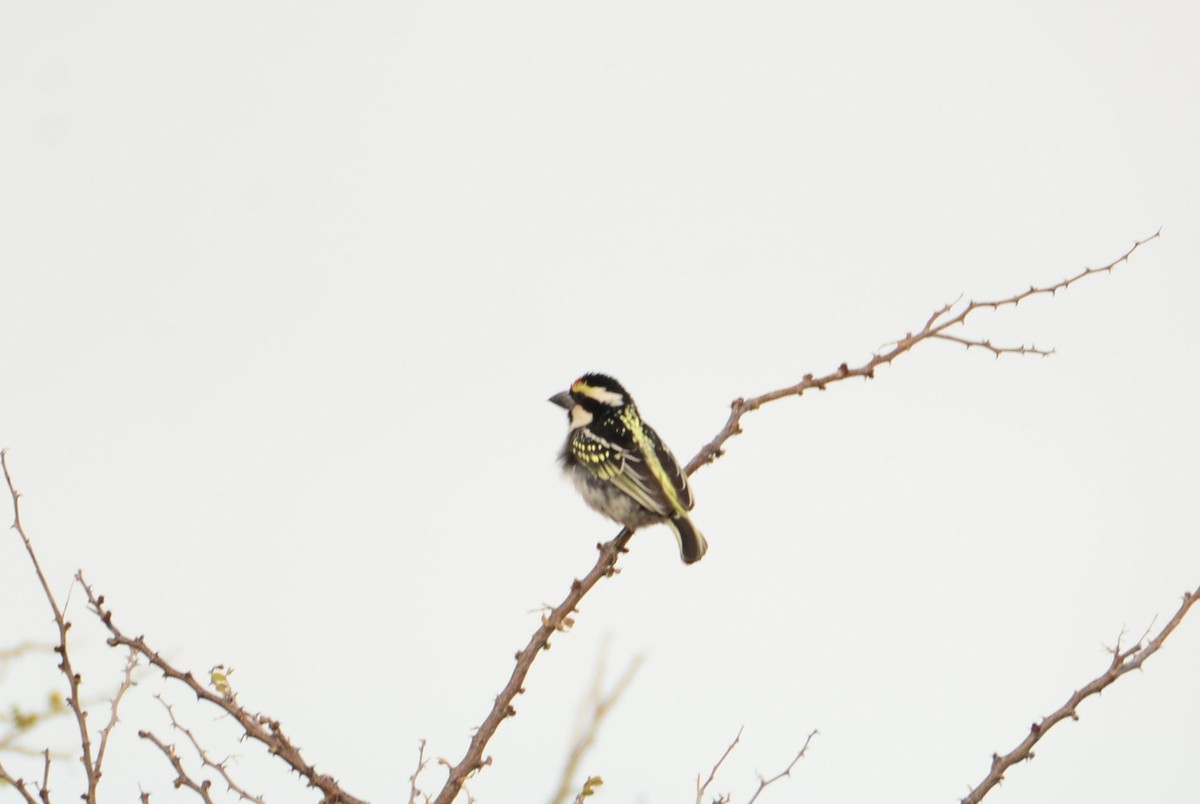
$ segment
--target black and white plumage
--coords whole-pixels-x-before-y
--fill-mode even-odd
[[[565,471],[589,506],[619,523],[633,529],[660,522],[666,523],[676,534],[683,561],[690,564],[700,560],[707,550],[707,542],[687,516],[694,504],[686,476],[673,455],[651,427],[643,422],[632,398],[620,383],[607,375],[591,373],[578,378],[568,390],[551,397],[550,401],[566,409],[569,417],[569,433],[560,457]]]

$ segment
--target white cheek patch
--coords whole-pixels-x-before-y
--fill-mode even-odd
[[[593,420],[592,414],[579,405],[574,405],[571,410],[570,430],[578,429],[589,425]]]

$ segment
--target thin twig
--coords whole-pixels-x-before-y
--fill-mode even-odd
[[[41,786],[39,792],[39,796],[42,800],[43,804],[50,804],[49,780],[51,763],[51,753],[48,748],[43,751],[43,777]]]
[[[778,399],[800,395],[811,389],[825,390],[830,384],[854,377],[872,379],[877,368],[890,363],[926,340],[937,339],[948,329],[963,323],[975,310],[1015,305],[1034,295],[1056,293],[1090,275],[1106,272],[1125,262],[1144,244],[1161,236],[1159,231],[1137,242],[1118,258],[1099,268],[1086,268],[1079,273],[1052,285],[1035,287],[1004,299],[980,302],[971,301],[955,315],[949,315],[958,300],[933,311],[922,329],[889,344],[891,348],[873,355],[868,361],[854,368],[845,363],[824,376],[805,375],[799,383],[754,397],[734,399],[726,424],[709,443],[704,445],[686,467],[688,476],[723,455],[725,442],[742,431],[740,423],[744,415]],[[599,580],[617,573],[616,563],[633,534],[626,527],[611,541],[598,545],[599,555],[593,568],[581,579],[575,580],[563,601],[542,618],[542,623],[522,650],[516,654],[516,663],[508,682],[496,697],[492,708],[473,736],[462,760],[450,768],[447,780],[433,804],[450,804],[457,796],[467,778],[492,761],[483,755],[487,745],[503,720],[516,714],[511,702],[524,690],[522,685],[539,652],[548,646],[548,639],[556,631],[564,629],[564,621],[577,611],[578,604]]]
[[[765,779],[760,775],[758,788],[746,804],[753,804],[765,788],[785,777],[790,777],[791,772],[800,759],[805,756],[812,739],[818,734],[818,730],[813,730],[807,737],[803,745],[796,755],[784,770],[769,779]]]
[[[175,770],[176,777],[173,783],[176,789],[186,787],[196,792],[206,804],[212,804],[212,800],[209,794],[211,783],[208,779],[198,783],[187,774],[173,744],[169,745],[148,730],[140,730],[137,736],[152,743],[164,754]]]
[[[24,779],[12,776],[4,767],[0,762],[0,782],[4,782],[11,786],[21,794],[27,804],[37,804],[37,801],[27,788]]]
[[[199,698],[219,707],[236,720],[246,736],[265,745],[272,754],[278,756],[308,782],[309,786],[319,789],[324,795],[321,804],[366,804],[359,799],[344,791],[334,777],[319,772],[304,759],[300,751],[285,733],[279,721],[262,714],[251,713],[237,702],[236,694],[226,686],[222,694],[214,693],[202,685],[191,672],[180,671],[150,647],[141,636],[129,637],[120,630],[113,621],[112,611],[106,608],[104,596],[97,596],[80,573],[75,576],[87,595],[89,607],[99,618],[112,635],[106,643],[114,647],[120,645],[134,650],[162,672],[164,676],[181,682]]]
[[[739,729],[737,734],[711,769],[707,779],[701,785],[699,773],[697,774],[696,785],[697,791],[696,800],[696,804],[702,804],[703,797],[709,786],[714,780],[717,772],[728,757],[739,743],[742,734],[744,730],[744,726]]]
[[[14,517],[12,527],[20,536],[32,563],[44,593],[53,613],[60,640],[53,650],[60,655],[59,668],[67,678],[70,692],[67,703],[74,715],[80,736],[81,755],[80,760],[84,767],[88,790],[83,797],[86,804],[96,804],[96,791],[100,775],[93,763],[90,737],[86,720],[87,714],[80,702],[80,691],[81,677],[72,667],[67,646],[67,633],[71,625],[65,618],[48,583],[29,539],[23,528],[20,507],[20,493],[15,489],[7,461],[7,450],[0,450],[0,460],[13,503]]]
[[[262,797],[250,794],[232,779],[225,766],[227,759],[221,762],[216,762],[211,759],[191,730],[180,724],[174,714],[173,707],[164,700],[160,694],[156,694],[155,697],[167,712],[172,726],[176,730],[182,732],[189,740],[201,761],[203,766],[212,768],[219,773],[227,785],[228,790],[237,794],[241,800],[253,802],[257,804],[266,804]]]
[[[945,333],[938,333],[934,337],[964,345],[968,350],[974,347],[978,347],[990,351],[998,358],[1003,354],[1034,355],[1045,357],[1055,354],[1055,349],[1043,350],[1033,345],[1013,347],[997,347],[988,340],[974,340]]]
[[[845,361],[834,371],[819,377],[807,373],[799,383],[747,399],[740,398],[731,403],[731,411],[725,425],[715,438],[703,447],[686,467],[689,475],[702,466],[724,455],[724,443],[742,431],[740,421],[744,415],[778,399],[800,395],[813,388],[823,391],[831,384],[855,377],[873,379],[877,368],[890,363],[924,341],[934,339],[965,341],[957,336],[945,335],[946,330],[964,323],[973,312],[984,308],[997,309],[1007,306],[1015,306],[1025,299],[1042,294],[1054,294],[1091,275],[1112,271],[1117,266],[1127,261],[1143,245],[1159,237],[1160,231],[1136,243],[1122,255],[1106,265],[1096,268],[1087,268],[1075,275],[1054,284],[1042,287],[1032,286],[1027,290],[1006,298],[992,301],[969,301],[957,314],[949,315],[957,302],[945,305],[930,315],[922,329],[886,345],[891,347],[878,352],[863,364],[852,368]],[[993,352],[1044,355],[1048,352],[1031,348],[1012,348],[985,346],[985,341],[971,341],[972,345],[990,348]]]
[[[466,754],[458,764],[451,767],[445,784],[434,800],[434,804],[448,804],[455,798],[470,775],[491,762],[491,758],[484,758],[484,749],[502,721],[517,714],[512,702],[518,694],[524,692],[523,682],[539,652],[548,648],[550,636],[562,628],[564,620],[576,611],[577,604],[600,579],[616,573],[615,563],[634,532],[628,529],[623,529],[614,539],[598,546],[600,554],[595,565],[582,579],[574,580],[564,600],[541,619],[542,623],[522,650],[516,654],[516,663],[509,680],[495,700],[493,707],[473,736]]]
[[[410,791],[409,804],[419,804],[418,797],[423,795],[417,786],[417,781],[420,775],[428,764],[429,760],[425,758],[424,753],[427,744],[425,738],[419,741],[417,766],[413,774],[409,777],[410,785]],[[424,796],[426,803],[429,799],[429,796]]]
[[[963,804],[977,804],[998,784],[1004,779],[1004,773],[1017,762],[1034,757],[1032,748],[1052,727],[1067,719],[1078,720],[1077,707],[1088,697],[1098,694],[1119,678],[1131,671],[1137,669],[1162,646],[1200,596],[1200,587],[1194,591],[1184,593],[1182,603],[1172,618],[1154,638],[1146,642],[1144,638],[1130,648],[1122,650],[1119,643],[1111,650],[1112,658],[1106,671],[1072,694],[1063,705],[1049,715],[1031,724],[1028,735],[1011,751],[1005,755],[993,754],[990,768],[984,779],[961,800]]]
[[[121,700],[125,694],[134,684],[132,677],[134,671],[138,665],[138,654],[131,649],[124,669],[122,682],[111,702],[110,715],[109,721],[101,731],[99,744],[95,761],[95,772],[98,780],[102,775],[102,765],[110,735],[118,721],[118,708]]]

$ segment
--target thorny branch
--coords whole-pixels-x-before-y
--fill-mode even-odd
[[[100,768],[93,763],[91,741],[87,724],[87,714],[80,702],[81,677],[72,667],[67,646],[67,633],[71,626],[66,620],[45,576],[21,521],[20,494],[15,488],[7,462],[7,450],[0,450],[0,462],[13,503],[14,517],[12,528],[17,531],[30,558],[41,586],[53,613],[59,636],[58,644],[53,648],[60,658],[59,668],[67,678],[69,689],[68,706],[74,715],[80,737],[81,754],[80,759],[84,767],[87,784],[87,790],[83,798],[87,804],[96,804],[96,792],[100,777]]]
[[[51,754],[48,748],[43,753],[43,778],[40,790],[40,797],[44,804],[49,804],[50,797],[49,790],[49,781],[51,762]]]
[[[877,368],[890,363],[922,342],[932,339],[948,340],[991,350],[997,357],[1003,353],[1048,355],[1053,352],[1030,347],[995,347],[988,341],[972,340],[949,334],[947,330],[964,323],[971,314],[980,309],[996,309],[1017,305],[1022,301],[1035,295],[1054,294],[1091,275],[1112,271],[1117,266],[1127,261],[1142,245],[1160,237],[1161,229],[1151,236],[1136,242],[1121,256],[1104,266],[1089,268],[1057,283],[1040,288],[1032,286],[1026,291],[996,301],[970,301],[958,312],[951,316],[955,301],[934,311],[920,330],[888,344],[890,348],[875,354],[866,362],[853,368],[844,362],[834,371],[823,376],[805,375],[799,383],[746,399],[740,398],[731,403],[731,412],[725,425],[715,438],[703,447],[686,467],[689,475],[704,465],[712,462],[724,454],[723,445],[733,436],[741,433],[740,420],[746,414],[776,400],[791,396],[801,396],[806,391],[814,388],[823,391],[831,384],[854,377],[873,379]]]
[[[963,323],[977,310],[1014,306],[1035,295],[1053,295],[1094,274],[1109,272],[1129,259],[1142,245],[1159,237],[1160,231],[1135,243],[1122,255],[1106,265],[1085,269],[1059,282],[1041,287],[1035,286],[1007,298],[990,301],[970,301],[955,313],[953,301],[934,311],[919,331],[908,333],[855,368],[844,362],[833,371],[822,376],[807,374],[798,383],[753,397],[733,400],[726,424],[709,443],[705,444],[686,466],[688,476],[723,455],[725,442],[742,431],[740,423],[744,416],[768,403],[791,396],[800,396],[809,389],[825,390],[829,385],[855,377],[873,379],[877,368],[888,364],[927,340],[949,340],[990,350],[997,355],[1007,353],[1047,355],[1051,352],[1031,347],[994,347],[988,342],[961,338],[946,331]],[[516,662],[510,678],[494,701],[492,708],[476,731],[462,760],[451,768],[445,784],[433,804],[450,804],[458,795],[465,781],[492,760],[484,755],[487,744],[505,719],[517,713],[511,702],[524,690],[522,685],[539,652],[549,647],[549,636],[568,627],[565,622],[577,611],[578,604],[599,580],[617,573],[616,563],[633,534],[626,527],[611,541],[598,545],[599,555],[594,566],[583,578],[573,581],[565,599],[547,614],[524,648],[516,654]]]
[[[60,637],[55,648],[70,688],[69,707],[80,731],[81,757],[88,783],[84,801],[94,804],[107,737],[117,722],[116,706],[131,682],[133,658],[140,655],[170,678],[183,682],[201,699],[216,705],[238,721],[246,735],[264,744],[324,794],[323,804],[358,804],[360,800],[344,792],[335,780],[306,762],[275,719],[247,712],[226,687],[214,694],[199,683],[192,674],[179,671],[148,646],[142,637],[128,637],[112,623],[112,614],[79,574],[75,578],[85,587],[90,606],[112,634],[107,644],[126,647],[132,652],[125,683],[112,703],[112,717],[100,736],[100,745],[95,761],[79,691],[81,678],[72,668],[67,650],[67,631],[71,628],[53,594],[20,521],[20,495],[14,487],[4,452],[0,459],[14,506],[13,528],[20,535],[53,613]],[[1093,274],[1111,271],[1160,234],[1156,232],[1107,265],[1086,269],[1055,284],[1038,287],[995,301],[970,301],[955,313],[956,301],[935,310],[919,331],[909,333],[855,368],[845,363],[824,376],[805,375],[799,383],[754,397],[735,399],[725,425],[685,467],[689,475],[723,455],[725,442],[741,432],[741,417],[768,403],[854,377],[874,378],[874,371],[929,339],[946,340],[1000,354],[1031,354],[1047,356],[1054,352],[1031,346],[1007,347],[949,332],[977,310],[1015,306],[1031,296],[1056,293]],[[467,778],[492,761],[483,752],[502,721],[516,713],[512,704],[539,652],[547,648],[554,632],[568,630],[581,599],[603,578],[618,573],[616,564],[633,534],[624,528],[614,539],[598,546],[598,561],[582,579],[574,580],[564,600],[543,616],[542,623],[519,654],[509,680],[475,734],[463,759],[451,769],[435,804],[449,804],[462,792]],[[1069,717],[1077,719],[1076,706],[1140,664],[1158,650],[1200,594],[1200,589],[1187,595],[1173,618],[1154,639],[1126,650],[1115,648],[1109,670],[1074,694],[1061,708],[1030,728],[1030,734],[1010,754],[994,756],[991,770],[980,785],[962,800],[964,804],[975,804],[1003,778],[1004,771],[1015,763],[1033,756],[1031,748],[1049,728]],[[209,782],[196,784],[185,775],[174,749],[147,731],[138,735],[154,743],[177,768],[176,786],[189,786],[207,802]],[[770,779],[761,778],[751,804],[764,788],[787,775],[804,755],[815,731],[786,769]],[[31,804],[36,801],[23,780],[15,779],[0,765],[0,779],[10,784]],[[721,764],[740,739],[740,732],[702,786],[697,778],[699,802]],[[48,804],[49,754],[39,797]],[[417,795],[414,773],[412,797]],[[418,770],[425,765],[421,754]]]
[[[61,658],[60,668],[68,678],[70,694],[67,704],[78,724],[82,754],[81,759],[87,777],[87,792],[81,797],[88,804],[96,804],[96,793],[101,774],[101,763],[109,736],[118,721],[117,710],[121,698],[132,684],[132,674],[138,655],[160,670],[165,677],[181,681],[201,699],[218,706],[234,718],[247,736],[264,744],[271,753],[278,756],[324,795],[321,804],[366,804],[359,799],[345,792],[333,777],[319,772],[304,760],[299,750],[285,733],[278,721],[261,714],[251,714],[237,702],[235,693],[226,686],[215,693],[202,686],[191,673],[178,670],[148,646],[143,637],[128,637],[113,623],[112,612],[104,607],[104,597],[96,595],[79,572],[75,577],[86,592],[90,609],[96,614],[112,635],[106,642],[111,647],[123,646],[131,651],[124,682],[112,702],[110,720],[101,732],[99,751],[93,760],[92,745],[86,721],[87,714],[79,699],[80,675],[72,669],[67,648],[67,632],[70,627],[46,579],[34,550],[21,522],[20,495],[15,489],[8,465],[6,451],[0,451],[0,461],[14,505],[13,529],[20,535],[53,613],[59,632],[59,641],[54,649]],[[140,736],[163,747],[153,734],[138,732]],[[41,798],[48,803],[47,779],[42,788]],[[47,753],[46,777],[49,773],[49,757]],[[23,786],[14,781],[13,786],[23,791]],[[174,752],[165,752],[170,759]],[[207,801],[206,782],[204,796]]]
[[[277,755],[294,770],[308,781],[309,786],[319,789],[324,795],[321,804],[366,804],[344,791],[333,777],[319,772],[305,761],[300,751],[284,732],[279,721],[264,715],[251,713],[239,704],[235,693],[227,688],[219,695],[204,687],[191,672],[180,671],[147,645],[143,637],[129,637],[114,624],[111,610],[105,608],[103,595],[97,596],[79,572],[75,577],[86,593],[90,609],[96,614],[112,635],[107,641],[111,647],[123,646],[135,651],[163,673],[164,677],[182,682],[199,698],[224,710],[239,724],[246,736],[264,744],[272,754]]]
[[[1185,592],[1180,607],[1158,634],[1148,641],[1144,637],[1130,648],[1122,650],[1119,643],[1111,649],[1112,657],[1108,668],[1100,675],[1072,694],[1065,703],[1051,714],[1031,724],[1028,735],[1011,751],[1005,755],[993,754],[990,768],[985,778],[962,799],[962,804],[978,804],[990,790],[1004,779],[1004,773],[1017,762],[1035,757],[1032,748],[1052,727],[1067,719],[1078,720],[1077,707],[1088,697],[1098,694],[1126,673],[1140,668],[1143,663],[1158,650],[1179,624],[1200,595],[1200,587],[1192,592]]]
[[[743,726],[718,760],[713,766],[706,780],[701,785],[699,773],[697,776],[696,783],[697,791],[696,804],[702,804],[702,800],[707,789],[714,780],[717,773],[721,766],[739,743],[742,734],[744,730]]]
[[[176,777],[173,783],[176,789],[186,787],[196,792],[206,804],[212,804],[212,800],[209,794],[211,784],[207,779],[198,783],[187,774],[173,744],[168,745],[150,731],[146,730],[140,730],[137,736],[152,743],[161,751],[171,764],[176,773]]]
[[[809,733],[800,749],[785,769],[768,779],[760,774],[758,787],[746,804],[752,804],[757,800],[762,791],[772,784],[790,775],[796,764],[805,756],[811,742],[818,732],[814,730]],[[701,784],[699,773],[696,780],[696,804],[703,804],[703,799],[708,788],[714,780],[717,773],[725,761],[740,742],[744,726],[739,731],[709,772],[708,778]],[[722,794],[713,800],[714,804],[729,804],[732,797],[728,794]]]
[[[37,801],[29,791],[23,778],[17,778],[12,776],[0,762],[0,782],[4,782],[11,786],[20,793],[27,804],[37,804]],[[43,798],[47,797],[44,794]]]
[[[755,792],[746,804],[753,804],[765,788],[785,777],[790,777],[791,772],[797,763],[805,756],[812,739],[819,733],[815,730],[810,732],[801,748],[789,764],[783,771],[768,779],[761,776],[759,778],[759,785]]]
[[[122,683],[111,702],[110,709],[110,720],[101,731],[100,740],[95,762],[96,771],[99,776],[111,733],[118,722],[118,710],[121,700],[129,689],[134,686],[133,673],[138,665],[138,654],[131,649],[123,673]]]
[[[160,694],[154,696],[164,708],[168,714],[172,727],[186,736],[196,752],[203,766],[212,768],[219,773],[225,782],[229,791],[237,794],[241,800],[253,802],[255,804],[266,804],[263,798],[249,793],[232,779],[225,765],[229,758],[218,763],[211,759],[191,730],[180,724],[175,716],[173,707],[164,700]]]
[[[564,622],[575,610],[579,602],[599,580],[616,572],[615,563],[634,532],[625,528],[612,540],[598,546],[600,555],[594,567],[581,579],[574,580],[564,600],[543,616],[541,624],[524,648],[516,654],[516,664],[508,682],[494,701],[493,707],[472,738],[466,754],[458,764],[451,767],[447,781],[434,800],[434,804],[450,804],[458,794],[469,776],[492,761],[483,755],[486,745],[503,720],[516,714],[512,702],[517,694],[524,692],[523,682],[539,651],[549,648],[549,638],[554,632],[566,629]]]

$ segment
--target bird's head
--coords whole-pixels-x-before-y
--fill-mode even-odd
[[[567,410],[570,416],[571,429],[587,426],[596,417],[622,408],[633,402],[624,387],[614,379],[604,374],[590,373],[577,378],[567,390],[552,396],[549,401]]]

